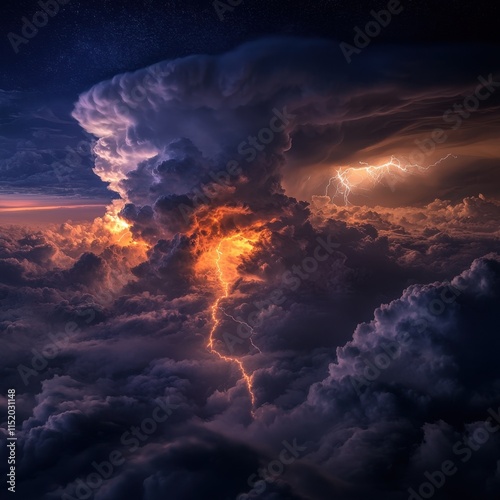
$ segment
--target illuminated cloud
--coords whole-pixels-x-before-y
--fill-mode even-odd
[[[173,492],[180,498],[234,498],[250,489],[246,479],[278,454],[284,440],[298,440],[307,450],[261,497],[266,499],[397,498],[420,480],[426,466],[433,464],[427,436],[434,436],[441,459],[467,427],[485,418],[499,387],[496,361],[500,264],[497,249],[499,202],[476,193],[449,201],[445,196],[422,206],[423,183],[414,197],[391,205],[337,206],[323,193],[333,170],[343,165],[377,161],[405,151],[404,140],[433,129],[435,117],[454,102],[486,68],[487,53],[480,53],[471,65],[472,77],[461,69],[462,52],[444,48],[455,71],[444,70],[434,49],[411,49],[404,59],[395,49],[373,49],[371,58],[346,70],[337,47],[324,41],[276,40],[252,43],[222,56],[197,56],[166,62],[98,84],[80,97],[73,115],[97,139],[95,172],[121,197],[106,216],[88,224],[63,224],[37,233],[12,227],[0,241],[0,296],[7,306],[0,317],[0,333],[17,338],[2,354],[5,385],[19,386],[18,365],[33,366],[33,351],[44,352],[48,332],[59,333],[72,321],[79,327],[18,395],[20,465],[27,477],[18,491],[28,500],[55,500],[69,494],[114,450],[127,456],[96,495],[109,500],[132,496],[158,500]],[[360,361],[408,331],[414,342],[391,367],[358,394],[349,378],[364,374]],[[499,477],[493,469],[496,439],[476,464],[457,479],[454,488],[486,499]],[[158,403],[169,399],[177,406],[170,419],[131,453],[121,436],[151,416]],[[444,292],[448,278],[464,293],[439,316],[429,317],[428,306]],[[277,117],[284,126],[268,145],[253,141],[269,137]],[[475,134],[472,120],[461,130],[472,150]],[[487,124],[496,111],[494,101],[486,103]],[[419,332],[415,322],[427,317],[428,326]],[[82,311],[93,310],[90,322],[82,321]],[[497,161],[493,147],[489,159]]]
[[[451,62],[463,57],[457,49],[443,47],[440,51],[419,49],[402,58],[402,49],[374,49],[373,60],[382,59],[385,64],[371,65],[369,76],[362,65],[346,67],[337,47],[330,42],[289,39],[275,39],[248,44],[222,56],[197,56],[160,63],[144,70],[117,76],[81,95],[73,114],[85,130],[98,138],[95,172],[126,200],[141,205],[152,205],[160,195],[187,195],[194,200],[201,181],[214,185],[213,174],[225,170],[228,161],[237,161],[243,170],[241,176],[231,179],[231,197],[239,202],[251,203],[261,190],[267,195],[278,189],[282,179],[290,193],[308,201],[312,195],[322,193],[335,168],[362,162],[382,164],[393,156],[404,157],[427,168],[450,154],[499,159],[500,154],[489,125],[498,120],[499,98],[494,85],[479,110],[468,112],[468,119],[462,117],[459,127],[449,121],[456,115],[445,114],[455,104],[464,102],[464,94],[473,93],[497,74],[488,64],[488,49],[478,50],[467,75],[451,63],[446,73],[439,63],[445,52]],[[266,144],[268,134],[261,131],[269,125],[276,110],[289,118],[283,131]],[[436,129],[442,127],[439,143],[431,139]],[[222,195],[219,203],[225,203],[227,196]],[[482,142],[481,150],[475,147],[476,142]],[[412,67],[418,64],[419,71],[413,72]]]

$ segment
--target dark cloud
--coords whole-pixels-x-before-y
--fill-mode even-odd
[[[306,199],[323,192],[333,167],[398,155],[423,157],[422,166],[429,166],[447,153],[499,159],[491,127],[498,123],[497,68],[491,66],[491,49],[485,46],[463,51],[453,47],[375,49],[369,57],[347,66],[336,43],[277,38],[248,44],[222,56],[193,57],[160,63],[144,70],[122,75],[97,85],[80,97],[73,115],[87,131],[101,138],[96,149],[97,173],[128,201],[150,205],[161,195],[185,195],[199,200],[201,183],[214,190],[212,175],[224,172],[228,161],[237,161],[243,171],[229,182],[233,189],[224,191],[216,198],[221,204],[230,199],[258,206],[261,198],[280,191],[282,178],[290,193]],[[489,80],[488,98],[481,100],[479,109],[466,113],[468,118],[461,117],[456,111],[445,119],[444,114],[456,104],[463,107],[466,97],[485,85]],[[447,132],[447,140],[427,147],[429,154],[423,154],[414,140],[427,141],[437,127]],[[412,184],[415,191],[412,202],[427,198],[429,186],[417,178]],[[281,121],[272,121],[277,115],[285,122],[282,133],[262,133],[263,128],[280,125]],[[455,172],[465,176],[472,160],[455,165]],[[479,195],[469,183],[469,194]],[[443,56],[449,61],[445,68],[441,63]],[[437,174],[432,170],[429,174],[433,180]],[[474,145],[483,142],[482,151]],[[486,186],[483,178],[477,188]],[[183,171],[182,182],[177,176]],[[382,193],[373,194],[379,200]]]
[[[0,123],[0,191],[5,194],[12,193],[22,193],[111,199],[113,195],[107,191],[106,186],[92,172],[93,155],[92,150],[92,138],[81,130],[70,115],[72,103],[60,98],[48,98],[34,92],[4,91],[0,90],[0,105],[2,112]]]
[[[358,65],[340,70],[338,47],[324,41],[276,40],[253,43],[221,57],[199,56],[164,63],[98,84],[80,97],[73,115],[97,138],[95,172],[122,196],[107,216],[88,224],[51,227],[36,234],[16,228],[4,229],[0,247],[0,332],[10,341],[2,356],[2,387],[17,387],[19,406],[19,494],[24,499],[53,500],[85,490],[89,475],[115,451],[125,458],[97,488],[96,499],[113,500],[129,496],[146,500],[206,498],[235,499],[253,488],[252,480],[279,458],[285,442],[297,444],[301,452],[261,494],[264,500],[403,499],[446,459],[461,460],[453,451],[456,442],[473,434],[498,404],[497,338],[500,261],[496,251],[498,203],[482,195],[452,202],[438,199],[425,206],[334,206],[326,196],[315,198],[313,204],[289,196],[283,186],[303,175],[300,163],[331,162],[405,133],[411,117],[422,118],[460,94],[486,67],[487,51],[479,53],[465,70],[456,49],[442,48],[438,56],[425,49],[407,49],[407,58],[393,48],[378,52]],[[445,486],[458,498],[494,498],[499,479],[495,454],[500,434],[495,434]],[[277,116],[285,126],[250,162],[237,152],[242,141],[274,123]],[[367,362],[383,355],[391,362],[367,382]],[[173,412],[150,433],[140,430],[169,403]],[[125,241],[114,209],[128,222],[135,241]],[[243,372],[251,374],[256,402],[253,408]],[[35,371],[25,385],[19,371],[20,364]],[[446,72],[439,62],[445,52],[455,70]],[[47,343],[67,332],[54,354]],[[237,159],[241,172],[227,166]]]

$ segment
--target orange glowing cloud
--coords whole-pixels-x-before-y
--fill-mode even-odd
[[[224,301],[229,298],[235,285],[243,278],[240,267],[245,260],[251,256],[257,243],[266,238],[267,232],[259,221],[253,221],[252,215],[247,209],[240,207],[220,207],[211,213],[200,211],[195,218],[193,234],[198,236],[197,243],[194,251],[197,258],[195,269],[198,276],[202,276],[212,289],[214,299],[210,308],[212,324],[207,344],[209,351],[223,360],[237,365],[249,393],[252,406],[252,414],[256,401],[253,386],[253,376],[246,368],[244,362],[237,357],[223,353],[218,346],[217,334],[222,315],[234,320],[224,309]],[[257,280],[256,276],[250,279]]]

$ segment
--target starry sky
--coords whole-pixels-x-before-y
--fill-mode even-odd
[[[244,42],[271,35],[291,35],[321,37],[336,40],[350,40],[355,25],[364,25],[369,19],[369,10],[384,8],[387,2],[317,1],[313,7],[298,3],[287,5],[280,2],[257,1],[242,3],[221,22],[211,2],[145,0],[144,2],[114,2],[110,0],[80,2],[72,0],[37,35],[33,42],[23,46],[19,54],[15,54],[5,35],[1,48],[2,60],[1,89],[53,93],[60,96],[81,92],[93,84],[122,72],[141,68],[161,60],[202,53],[216,54],[229,50]],[[481,0],[472,4],[464,2],[438,2],[409,0],[404,3],[405,10],[395,23],[377,37],[374,43],[489,42],[500,42],[496,22],[500,8],[492,2]],[[3,33],[20,32],[22,16],[31,18],[37,9],[36,3],[9,1],[4,3],[1,25]]]
[[[500,492],[500,371],[498,365],[500,310],[500,142],[499,5],[489,1],[463,2],[402,0],[402,10],[367,46],[347,60],[340,43],[354,43],[355,27],[364,27],[388,2],[319,1],[312,3],[245,0],[219,18],[212,1],[68,1],[33,38],[13,49],[12,38],[40,7],[36,1],[3,3],[0,84],[0,473],[6,478],[8,389],[16,391],[15,491],[20,500],[196,500],[419,500],[425,498],[498,500]],[[2,481],[2,495],[13,485]]]
[[[8,37],[9,33],[21,34],[23,16],[32,19],[37,9],[36,3],[9,1],[4,4],[1,25],[4,35],[0,49],[2,69],[0,73],[0,157],[4,174],[0,180],[0,191],[6,194],[42,195],[64,197],[93,198],[105,204],[115,196],[91,171],[93,159],[88,144],[94,139],[86,135],[70,115],[79,94],[99,82],[120,73],[140,69],[162,60],[179,58],[195,54],[221,54],[244,43],[268,36],[304,36],[351,42],[355,26],[364,26],[371,18],[368,12],[386,7],[384,3],[335,1],[319,1],[312,7],[297,4],[285,5],[281,2],[246,2],[225,13],[222,22],[211,2],[165,2],[149,0],[143,2],[81,1],[71,0],[26,44],[20,44],[16,54]],[[370,49],[375,59],[375,47],[396,44],[407,46],[437,43],[479,43],[498,42],[500,36],[495,24],[499,9],[495,4],[482,0],[473,4],[462,2],[442,2],[438,4],[408,0],[404,5],[404,11],[371,42]],[[77,161],[70,160],[67,152],[77,150]],[[312,191],[303,195],[310,198]]]

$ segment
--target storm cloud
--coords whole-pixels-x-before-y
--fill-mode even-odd
[[[465,70],[459,49],[427,48],[377,49],[347,68],[337,45],[319,40],[275,39],[251,43],[221,56],[193,56],[163,63],[98,84],[80,96],[72,116],[96,139],[94,171],[119,197],[106,217],[87,224],[64,224],[36,232],[20,228],[3,228],[0,243],[0,331],[6,348],[2,350],[2,388],[17,388],[19,475],[18,493],[25,500],[87,498],[117,500],[127,496],[144,500],[209,498],[243,500],[257,492],[263,500],[405,499],[448,459],[461,470],[447,480],[449,495],[494,499],[500,485],[497,451],[500,435],[495,433],[465,461],[467,443],[498,408],[498,337],[500,286],[498,231],[499,203],[486,192],[461,193],[428,201],[425,187],[405,203],[383,204],[378,193],[368,205],[338,206],[323,191],[333,166],[392,155],[394,145],[433,131],[436,118],[476,84],[478,76],[498,73],[487,65],[491,48],[477,48]],[[483,132],[497,119],[498,101],[493,95],[481,110]],[[460,129],[472,146],[481,133],[473,119]],[[482,135],[491,162],[497,159],[491,132]],[[439,60],[446,55],[455,71],[443,70]],[[460,162],[450,166],[458,176],[468,169]],[[243,373],[250,373],[254,402]],[[119,231],[130,231],[131,240],[121,239]],[[303,181],[305,175],[319,188],[310,188]],[[487,170],[491,183],[497,173]],[[283,468],[273,479],[272,469]]]

